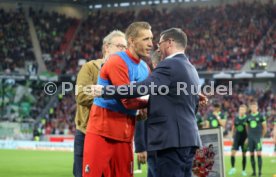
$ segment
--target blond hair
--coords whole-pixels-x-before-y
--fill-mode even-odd
[[[103,55],[105,55],[105,53],[104,46],[110,43],[111,43],[112,39],[115,37],[121,37],[125,38],[125,35],[122,31],[118,30],[113,30],[113,31],[108,34],[108,35],[103,38],[102,51]]]
[[[151,27],[149,23],[147,22],[141,21],[143,22],[134,22],[127,27],[129,28],[127,28],[125,33],[126,37],[126,39],[127,41],[130,37],[135,38],[138,36],[140,30],[151,30]]]

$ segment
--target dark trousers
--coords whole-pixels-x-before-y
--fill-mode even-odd
[[[76,130],[76,132],[74,142],[74,160],[73,169],[73,173],[75,177],[82,177],[83,157],[83,152],[84,144],[85,134],[78,130]]]
[[[186,147],[182,148],[171,148],[163,150],[158,150],[157,153],[157,177],[191,177],[192,175],[192,165],[194,156],[196,151],[196,147]]]
[[[148,156],[147,160],[148,166],[148,172],[147,177],[157,177],[157,156],[155,151],[148,151]]]

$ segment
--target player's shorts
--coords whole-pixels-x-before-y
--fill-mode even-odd
[[[248,143],[249,151],[251,152],[258,151],[262,151],[262,145],[261,138],[250,138],[248,139]]]
[[[83,177],[102,177],[103,174],[106,177],[133,177],[133,152],[132,143],[125,142],[114,140],[94,134],[87,132],[85,138],[83,164]]]
[[[245,144],[245,141],[247,137],[245,136],[235,136],[234,139],[233,143],[232,150],[234,150],[238,151],[239,149],[240,146],[242,151],[242,152],[246,152],[247,150],[247,144]]]

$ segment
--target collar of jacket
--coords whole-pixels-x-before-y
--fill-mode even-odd
[[[165,59],[169,59],[175,57],[177,55],[181,54],[185,55],[184,52],[177,52],[175,53],[170,55],[165,58]]]
[[[93,64],[99,71],[104,63],[104,59],[98,59],[94,61]]]

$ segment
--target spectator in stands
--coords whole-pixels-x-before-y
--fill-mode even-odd
[[[36,141],[40,141],[41,131],[37,125],[36,125],[33,130],[33,140]]]

